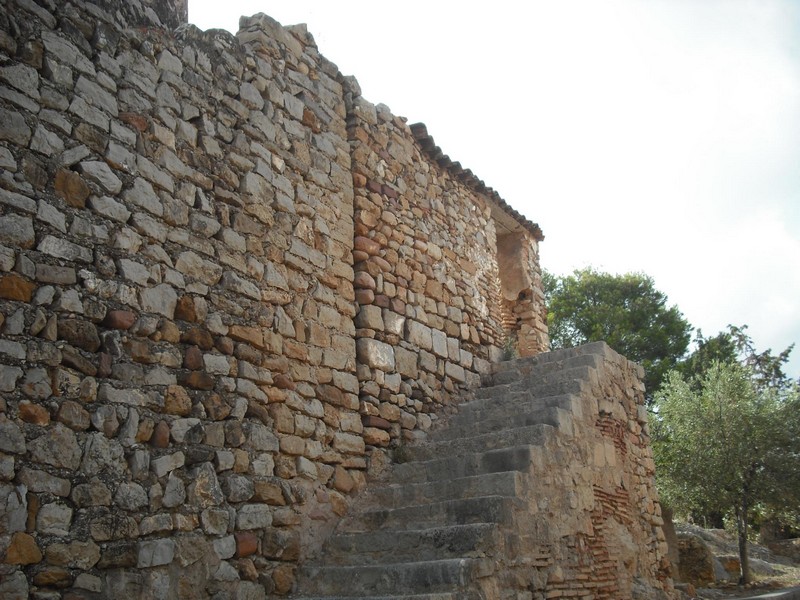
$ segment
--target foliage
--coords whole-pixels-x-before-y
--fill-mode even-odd
[[[771,387],[786,388],[793,383],[785,374],[783,370],[793,349],[793,344],[777,355],[773,355],[771,349],[761,352],[756,351],[753,341],[746,333],[747,325],[737,326],[729,325],[727,331],[723,331],[712,337],[703,338],[702,331],[698,330],[695,339],[696,349],[678,368],[682,375],[688,380],[700,381],[703,375],[715,361],[725,363],[737,362],[751,369],[755,383],[759,389]]]
[[[800,506],[800,400],[797,385],[763,385],[760,372],[754,367],[731,362],[726,363],[712,362],[703,376],[688,382],[677,372],[671,372],[656,398],[657,416],[653,423],[653,441],[660,492],[667,503],[687,511],[698,511],[704,514],[720,513],[735,516],[738,534],[743,584],[748,582],[747,538],[753,513],[768,508],[783,512],[796,512]]]
[[[644,366],[646,389],[652,394],[659,386],[665,374],[676,365],[688,348],[691,327],[676,306],[667,307],[667,296],[655,288],[652,278],[640,273],[613,275],[589,268],[575,271],[570,275],[559,277],[545,272],[543,280],[548,311],[548,325],[552,349],[570,347],[602,339],[617,351]]]

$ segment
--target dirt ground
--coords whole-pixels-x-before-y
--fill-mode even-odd
[[[787,557],[775,554],[766,547],[753,543],[749,547],[749,553],[753,583],[747,586],[738,586],[736,580],[727,582],[719,581],[712,587],[697,589],[695,598],[707,600],[715,600],[731,598],[749,598],[786,589],[800,586],[800,564]],[[738,550],[736,538],[724,530],[706,530],[696,526],[676,523],[676,530],[696,534],[708,544],[715,556],[723,563],[730,558],[738,558]]]

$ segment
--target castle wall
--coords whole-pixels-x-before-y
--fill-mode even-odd
[[[404,120],[392,115],[385,106],[375,106],[356,96],[348,129],[354,155],[355,215],[354,271],[358,313],[355,319],[362,407],[371,442],[387,446],[392,438],[413,437],[414,428],[429,429],[432,419],[453,405],[466,388],[473,387],[489,364],[490,355],[503,345],[504,333],[499,319],[498,272],[495,226],[486,199],[462,183],[424,154]]]
[[[356,85],[320,54],[304,27],[284,28],[263,15],[243,20],[238,37],[184,26],[185,2],[0,0],[0,557],[0,596],[11,598],[69,590],[76,597],[261,597],[290,591],[297,564],[363,486],[371,452],[417,437],[498,358],[508,333],[502,325],[495,220],[496,200],[420,150],[420,140],[403,121],[359,98]]]

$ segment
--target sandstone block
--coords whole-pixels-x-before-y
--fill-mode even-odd
[[[26,565],[39,563],[43,557],[42,553],[32,536],[23,532],[16,532],[13,535],[5,555],[5,562],[14,565]]]
[[[430,351],[433,347],[433,330],[429,327],[423,324],[418,321],[410,319],[406,321],[406,338],[408,342],[420,348]],[[445,342],[445,353],[446,351],[446,340]]]
[[[418,361],[418,356],[416,353],[401,347],[396,347],[395,349],[396,367],[399,374],[405,377],[416,379],[419,372],[417,363]]]
[[[370,367],[379,369],[385,371],[393,371],[395,367],[395,357],[394,348],[388,344],[369,338],[362,338],[357,340],[356,347],[358,360]]]
[[[361,328],[372,329],[378,331],[383,331],[385,327],[381,308],[374,305],[368,305],[361,307],[356,317],[355,322],[356,327]]]
[[[0,298],[30,303],[34,291],[37,287],[34,283],[15,273],[10,273],[0,277]]]

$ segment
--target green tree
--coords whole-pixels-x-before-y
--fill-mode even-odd
[[[671,372],[656,398],[656,417],[653,422],[653,442],[660,493],[667,503],[684,511],[727,514],[735,517],[738,537],[741,569],[740,583],[749,583],[748,536],[754,512],[764,506],[796,512],[800,506],[800,404],[797,385],[762,386],[753,368],[736,363],[714,362],[699,381],[688,382],[676,371]]]
[[[728,325],[728,329],[708,338],[703,337],[701,329],[697,331],[694,342],[696,347],[690,356],[679,365],[678,369],[687,380],[700,381],[704,373],[716,362],[728,363],[737,362],[752,369],[755,384],[760,388],[769,387],[787,388],[793,381],[785,375],[784,368],[795,345],[791,345],[777,355],[773,355],[771,349],[761,352],[757,351],[752,339],[747,335],[748,325],[736,326]]]
[[[656,289],[652,277],[639,273],[613,275],[588,268],[560,277],[545,272],[543,279],[548,310],[548,325],[552,349],[575,346],[594,341],[604,340],[613,348],[628,358],[641,364],[645,371],[645,383],[650,396],[658,389],[666,373],[676,366],[688,348],[692,328],[676,306],[667,306],[667,296]]]

